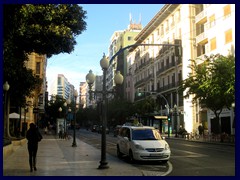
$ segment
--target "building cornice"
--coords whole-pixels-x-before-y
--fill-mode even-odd
[[[172,12],[181,4],[167,4],[163,6],[163,7],[153,18],[144,28],[135,38],[136,44],[140,44],[157,28]],[[136,47],[134,49],[134,47],[130,50],[134,50]]]

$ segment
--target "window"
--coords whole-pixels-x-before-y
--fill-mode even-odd
[[[177,13],[177,22],[180,22],[181,20],[180,8]]]
[[[161,34],[160,33],[159,27],[157,30],[157,35]]]
[[[224,17],[226,17],[230,16],[231,12],[231,6],[230,5],[226,5],[223,9],[224,9]]]
[[[40,74],[40,62],[36,62],[36,74]]]
[[[165,26],[161,25],[161,33],[162,37],[164,34],[164,27]]]
[[[61,77],[58,77],[58,85],[61,85]]]
[[[216,38],[212,38],[210,41],[210,49],[211,51],[216,49]]]
[[[209,28],[213,27],[215,24],[215,15],[211,15],[209,18]]]
[[[174,86],[175,82],[175,73],[173,73],[172,76],[172,83]]]
[[[232,29],[228,29],[230,30],[225,31],[225,44],[232,42]]]
[[[164,30],[168,31],[169,29],[169,21],[167,19],[166,24],[166,29]]]
[[[172,18],[171,27],[173,27],[175,23],[174,20],[174,15],[172,15],[171,20]]]
[[[179,30],[178,39],[182,39],[181,36],[181,28],[179,28]]]
[[[161,141],[161,137],[157,130],[147,129],[134,129],[136,130],[132,130],[132,140],[153,140],[160,139]]]
[[[152,34],[152,39],[151,43],[154,43],[154,34]]]

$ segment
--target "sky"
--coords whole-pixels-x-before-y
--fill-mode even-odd
[[[108,54],[108,48],[110,44],[110,39],[112,35],[115,31],[127,29],[130,21],[130,13],[132,18],[133,22],[139,23],[140,19],[144,28],[163,6],[162,4],[81,4],[83,10],[87,11],[87,17],[85,20],[87,24],[87,28],[76,38],[77,44],[74,48],[75,50],[70,54],[66,53],[52,56],[52,57],[48,59],[46,75],[47,75],[48,87],[48,91],[50,91],[51,84],[53,83],[54,79],[56,80],[58,74],[63,74],[74,87],[78,90],[80,82],[85,82],[85,78],[90,69],[92,70],[95,75],[102,75],[102,71],[100,65],[100,61],[103,55],[103,53]]]

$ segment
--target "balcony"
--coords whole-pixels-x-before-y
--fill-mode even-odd
[[[202,32],[202,33],[196,36],[196,43],[199,44],[203,44],[207,42],[208,40],[207,33],[206,32]]]
[[[195,18],[195,23],[203,24],[203,23],[207,21],[207,10],[203,10],[203,11],[196,15]]]

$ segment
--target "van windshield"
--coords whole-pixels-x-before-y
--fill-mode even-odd
[[[134,129],[132,132],[132,140],[162,140],[160,133],[159,134],[158,130],[152,129]]]

